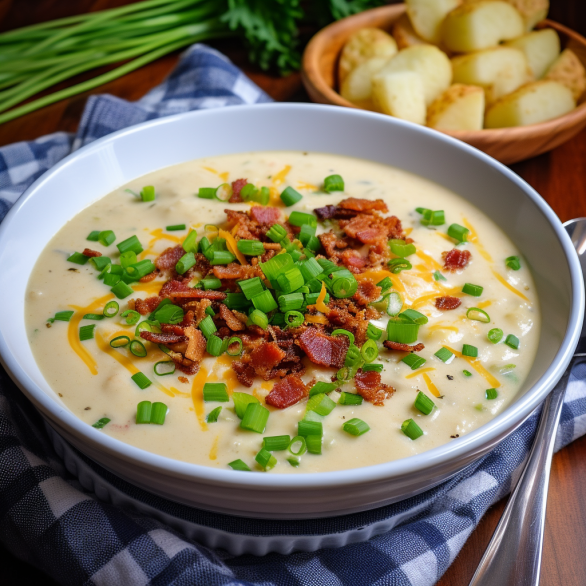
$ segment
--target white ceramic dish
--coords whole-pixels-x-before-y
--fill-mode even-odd
[[[0,291],[11,291],[0,306],[0,356],[9,373],[54,429],[80,451],[127,481],[172,500],[221,513],[264,518],[310,518],[338,515],[383,506],[434,486],[490,450],[496,443],[514,430],[544,398],[566,368],[580,334],[584,308],[584,289],[577,255],[559,219],[536,192],[507,168],[473,148],[437,132],[371,112],[297,103],[234,107],[183,114],[141,124],[108,136],[74,153],[38,180],[12,209],[0,228]],[[354,156],[399,167],[436,182],[465,197],[505,229],[531,266],[544,314],[536,361],[515,403],[485,426],[448,444],[416,456],[356,470],[299,475],[248,474],[199,466],[154,455],[120,442],[81,422],[61,402],[37,368],[25,333],[23,308],[26,285],[39,253],[56,231],[85,206],[125,183],[156,169],[205,156],[260,150],[306,150]]]

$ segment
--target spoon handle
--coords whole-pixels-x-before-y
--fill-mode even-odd
[[[537,586],[539,582],[549,479],[552,456],[565,393],[572,368],[577,362],[583,360],[583,356],[575,356],[561,379],[545,401],[534,441],[524,470],[508,502],[489,544],[471,581],[469,586]]]

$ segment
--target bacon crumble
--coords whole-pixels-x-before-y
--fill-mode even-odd
[[[423,343],[418,343],[414,345],[409,345],[388,340],[382,343],[387,348],[391,350],[397,350],[407,352],[418,352],[424,349],[425,347]]]
[[[468,264],[471,258],[471,253],[467,250],[463,250],[456,248],[452,249],[452,250],[442,253],[442,257],[444,261],[444,270],[452,272],[464,269]]]
[[[439,297],[435,299],[435,307],[440,310],[452,310],[457,308],[461,305],[461,301],[459,298],[450,296],[442,296],[444,297]]]

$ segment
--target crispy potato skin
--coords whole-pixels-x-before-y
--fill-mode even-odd
[[[575,100],[579,102],[581,98],[586,91],[586,70],[574,52],[569,49],[565,49],[551,66],[543,78],[559,82],[570,89]]]

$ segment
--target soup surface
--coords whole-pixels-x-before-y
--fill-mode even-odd
[[[43,375],[68,408],[88,425],[102,421],[101,432],[145,450],[179,460],[222,468],[239,459],[253,470],[271,469],[271,473],[317,472],[360,467],[402,458],[451,442],[488,422],[513,401],[534,360],[539,334],[539,309],[532,277],[522,258],[505,261],[520,254],[505,234],[480,211],[452,192],[401,170],[361,160],[318,153],[260,152],[202,159],[159,170],[125,185],[83,210],[55,235],[40,257],[27,287],[26,316],[30,344]],[[295,458],[287,448],[260,453],[264,437],[300,435],[311,450]],[[199,189],[219,187],[214,200],[198,197]],[[119,304],[115,317],[101,317],[110,300]],[[165,423],[136,423],[139,402],[142,417]],[[289,442],[284,438],[267,447],[282,448]],[[304,452],[301,439],[292,446],[293,452]],[[236,204],[219,200],[225,197],[247,200]],[[154,186],[155,200],[151,198],[145,186]]]

